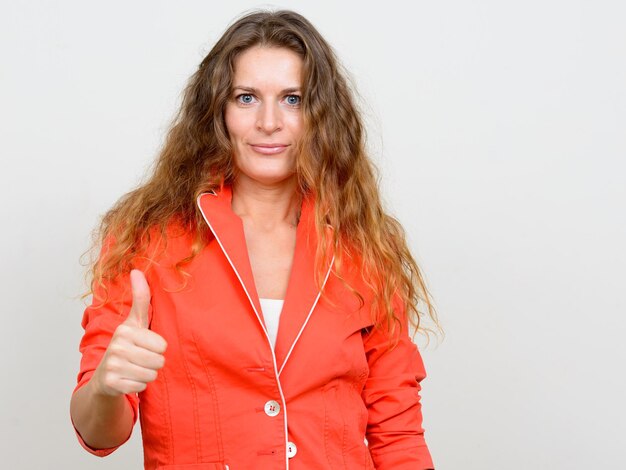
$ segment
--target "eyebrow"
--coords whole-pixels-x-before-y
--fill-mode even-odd
[[[254,93],[258,93],[259,90],[253,87],[244,86],[238,85],[237,85],[233,87],[233,90],[239,89],[248,92]],[[289,88],[282,89],[280,93],[282,94],[287,93],[300,92],[302,88],[298,87],[289,87]]]

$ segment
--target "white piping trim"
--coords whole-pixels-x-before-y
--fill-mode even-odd
[[[322,287],[318,293],[306,318],[301,328],[293,342],[288,352],[278,373],[279,378],[295,346],[303,332],[321,295],[323,289],[327,281],[331,271],[335,258],[334,254],[332,259],[323,283]]]
[[[286,470],[289,470],[289,459],[287,452],[289,440],[288,439],[288,426],[286,400],[285,400],[280,381],[280,375],[278,371],[276,357],[270,338],[252,299],[245,286],[238,272],[216,233],[204,213],[200,204],[200,198],[205,194],[210,194],[217,195],[213,192],[211,193],[203,193],[198,196],[197,200],[197,204],[203,217],[213,234],[223,252],[234,271],[242,286],[248,298],[256,316],[263,330],[271,351],[274,369],[282,405],[284,420],[285,454]]]

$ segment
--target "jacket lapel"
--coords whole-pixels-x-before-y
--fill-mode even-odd
[[[315,256],[318,242],[314,214],[314,199],[310,196],[303,198],[300,217],[296,232],[296,247],[286,294],[280,317],[279,327],[274,352],[279,376],[284,368],[306,326],[310,320],[321,293],[314,282]],[[205,193],[199,196],[198,204],[205,219],[240,281],[248,297],[257,319],[265,329],[262,313],[248,254],[242,220],[232,212],[232,190],[230,186],[224,186],[219,192]],[[334,256],[327,264],[323,281],[324,285],[328,278],[334,261]]]
[[[202,193],[198,198],[198,205],[204,218],[240,281],[261,324],[265,327],[262,318],[261,309],[249,259],[242,220],[237,215],[233,213],[231,204],[232,198],[231,188],[224,185],[220,192]]]
[[[315,225],[314,202],[313,197],[309,196],[303,199],[300,218],[296,231],[296,243],[291,272],[279,324],[275,349],[279,376],[284,368],[306,326],[311,318],[321,292],[314,281],[315,255],[318,243],[318,239]],[[326,267],[323,281],[325,285],[334,261],[334,256],[330,261],[326,260]]]

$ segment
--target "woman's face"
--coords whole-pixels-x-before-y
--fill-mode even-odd
[[[232,92],[225,110],[225,122],[233,146],[235,163],[238,170],[238,178],[248,179],[266,185],[273,185],[290,180],[295,175],[296,145],[303,133],[303,121],[301,105],[302,97],[301,91],[303,62],[299,55],[289,49],[273,47],[263,47],[255,46],[241,53],[235,60]]]

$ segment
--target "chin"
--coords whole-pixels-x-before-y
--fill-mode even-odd
[[[269,172],[247,173],[242,172],[239,176],[252,181],[265,185],[274,185],[280,183],[287,183],[291,181],[295,176],[295,172]]]
[[[278,176],[270,176],[260,177],[256,179],[258,181],[263,184],[270,185],[285,183],[285,184],[291,182],[292,178],[293,175],[282,175]]]

